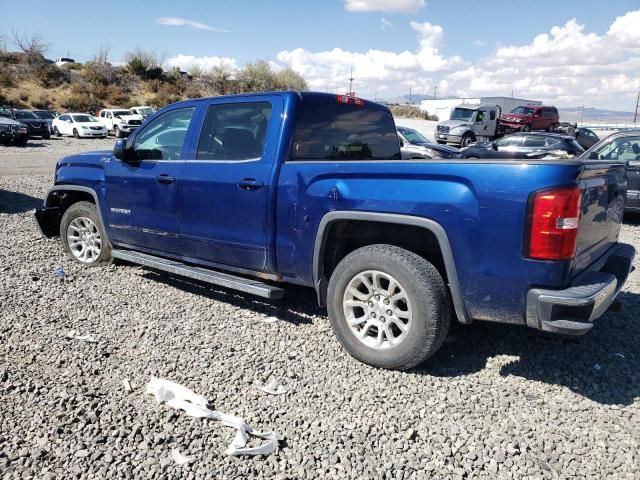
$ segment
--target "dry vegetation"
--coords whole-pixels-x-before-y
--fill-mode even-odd
[[[438,121],[438,116],[430,114],[422,110],[418,107],[410,105],[391,105],[389,108],[394,116],[398,118],[411,118],[427,120],[431,120]]]
[[[306,90],[306,81],[296,72],[288,68],[275,72],[265,60],[250,63],[237,70],[224,65],[207,70],[195,67],[187,75],[175,68],[166,71],[162,68],[163,60],[158,54],[137,48],[126,55],[125,66],[115,66],[109,62],[109,50],[101,47],[92,60],[83,64],[67,64],[59,67],[44,60],[48,45],[39,35],[25,36],[14,32],[10,37],[17,51],[12,52],[0,50],[0,103],[21,108],[49,108],[57,110],[94,111],[103,107],[127,107],[135,105],[151,105],[159,108],[182,99],[255,91],[296,90]]]

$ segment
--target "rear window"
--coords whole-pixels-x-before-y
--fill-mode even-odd
[[[296,127],[291,156],[291,160],[397,160],[401,158],[399,143],[393,119],[388,111],[371,109],[360,106],[326,102],[303,101]]]

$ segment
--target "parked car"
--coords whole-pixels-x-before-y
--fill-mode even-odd
[[[128,110],[122,109],[103,109],[98,112],[97,116],[98,120],[107,130],[118,138],[126,136],[132,132],[142,124],[144,118],[140,115],[134,114]]]
[[[586,150],[588,149],[600,141],[600,137],[591,130],[583,127],[579,127],[575,129],[574,137],[575,136],[577,142]]]
[[[148,106],[136,106],[129,108],[130,112],[135,115],[139,115],[144,119],[154,114],[157,110],[152,107]]]
[[[560,124],[559,115],[557,110],[554,106],[531,105],[526,105],[517,107],[507,114],[503,114],[500,118],[500,125],[505,133],[520,131],[525,132],[539,130],[553,131]]]
[[[76,138],[85,137],[94,137],[107,138],[108,134],[107,129],[100,123],[96,117],[82,113],[69,113],[58,116],[53,122],[53,128],[55,136],[72,135]]]
[[[395,124],[389,108],[351,96],[304,92],[279,92],[194,99],[166,106],[127,140],[117,140],[113,151],[88,152],[60,159],[55,168],[54,185],[34,215],[45,237],[61,236],[64,249],[74,261],[90,267],[118,259],[267,298],[281,298],[288,283],[315,288],[320,305],[327,305],[332,329],[344,348],[357,359],[377,367],[407,369],[433,355],[443,343],[451,322],[495,321],[564,334],[585,334],[606,311],[624,285],[635,255],[634,246],[618,243],[626,185],[624,161],[491,161],[478,168],[477,161],[402,162]]]
[[[49,132],[53,134],[53,129],[52,124],[53,120],[58,116],[58,113],[53,111],[47,110],[32,110],[33,113],[40,119],[47,122],[49,128]]]
[[[27,129],[29,138],[38,137],[49,139],[50,135],[49,126],[47,122],[37,117],[33,112],[26,110],[8,109],[4,108],[0,110],[0,116],[13,119],[27,126]]]
[[[527,133],[517,133],[506,136],[492,142],[476,143],[467,148],[461,150],[461,154],[466,158],[493,159],[508,158],[514,159],[570,158],[581,154],[585,151],[572,136],[554,133],[529,132]]]
[[[406,127],[398,126],[397,131],[401,146],[402,159],[417,159],[421,158],[426,159],[445,158],[462,158],[459,149],[452,147],[431,142],[429,139],[416,130]]]
[[[55,58],[54,62],[56,65],[60,67],[64,65],[69,64],[75,63],[75,60],[72,58],[64,57],[60,57],[56,59]]]
[[[28,133],[27,126],[11,118],[0,116],[0,144],[17,145],[23,146],[27,144],[29,138]]]
[[[499,105],[487,104],[476,105],[470,104],[463,104],[454,108],[451,113],[449,120],[439,122],[436,127],[436,137],[437,143],[459,145],[462,147],[466,147],[477,141],[479,137],[483,137],[492,140],[499,137],[502,133],[499,128],[499,118],[501,113],[501,109]]]
[[[605,161],[624,162],[627,166],[626,170],[627,174],[627,193],[626,198],[625,211],[630,212],[640,212],[640,130],[624,130],[612,134],[592,147],[579,157],[580,160],[587,161]]]

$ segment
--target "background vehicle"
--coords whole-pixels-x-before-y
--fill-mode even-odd
[[[130,108],[129,107],[129,111],[133,114],[142,116],[144,120],[145,119],[150,116],[154,114],[157,110],[149,106],[135,106]]]
[[[55,58],[54,62],[56,65],[60,67],[66,64],[75,63],[75,60],[72,58],[64,57],[60,57],[56,59]]]
[[[609,161],[624,162],[627,166],[627,193],[625,207],[625,211],[632,212],[640,212],[640,130],[627,130],[612,134],[592,147],[583,154],[580,159],[586,161],[604,160]]]
[[[481,137],[491,139],[499,137],[498,121],[501,111],[500,106],[485,104],[479,105],[463,104],[453,109],[449,120],[438,123],[436,129],[436,141],[443,144],[447,143],[466,147],[472,143],[476,142]]]
[[[53,128],[55,136],[72,135],[77,138],[84,137],[94,137],[107,138],[108,134],[107,129],[99,122],[97,118],[87,114],[81,113],[69,113],[58,116],[53,122]]]
[[[520,131],[525,132],[539,130],[553,131],[560,124],[559,115],[557,110],[554,106],[531,105],[526,105],[517,107],[507,114],[503,114],[500,118],[500,126],[505,133],[509,133],[515,131]]]
[[[523,159],[548,158],[570,158],[581,154],[585,151],[572,136],[552,133],[534,132],[517,133],[506,136],[492,142],[477,143],[460,151],[465,158],[478,158],[482,159],[501,158]]]
[[[575,135],[576,140],[585,150],[588,149],[600,141],[600,138],[591,130],[583,127],[575,128]]]
[[[429,139],[416,130],[398,125],[397,130],[401,145],[401,153],[403,159],[424,158],[424,159],[439,158],[462,158],[460,151],[456,148],[431,142]]]
[[[0,116],[0,144],[14,144],[23,146],[27,144],[29,138],[26,125],[22,124],[19,122],[10,118]]]
[[[402,161],[394,119],[386,107],[354,97],[307,92],[281,92],[188,100],[167,106],[126,140],[118,140],[113,151],[91,152],[61,159],[56,166],[54,185],[35,217],[45,236],[60,236],[70,258],[92,267],[116,258],[269,298],[281,298],[287,282],[314,288],[322,305],[327,305],[333,332],[346,350],[357,359],[379,367],[407,369],[430,357],[443,343],[453,316],[463,323],[484,320],[526,325],[537,329],[576,335],[586,333],[611,304],[627,278],[635,253],[634,247],[618,243],[626,183],[624,161],[519,161],[483,162],[459,160],[448,162]]]
[[[143,123],[143,117],[139,115],[131,113],[129,110],[121,109],[103,109],[98,112],[97,117],[99,121],[108,131],[112,133],[118,138],[126,136],[135,130],[135,129]]]
[[[57,112],[46,110],[32,110],[33,114],[40,119],[46,121],[49,128],[49,132],[53,134],[53,129],[52,124],[53,120],[58,116]]]
[[[39,119],[35,114],[27,110],[5,109],[0,109],[0,116],[3,116],[7,118],[11,118],[25,125],[26,125],[29,138],[38,137],[49,139],[50,135],[49,126],[47,121]]]

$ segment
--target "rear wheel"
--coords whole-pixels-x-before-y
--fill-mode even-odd
[[[448,290],[438,271],[429,261],[410,251],[390,245],[373,245],[360,248],[349,254],[337,265],[330,279],[328,290],[328,310],[333,331],[340,342],[350,355],[363,362],[376,367],[405,370],[419,364],[435,353],[441,345],[449,329],[451,314]]]
[[[101,226],[96,207],[93,203],[83,201],[71,205],[63,215],[60,226],[60,232],[65,252],[75,261],[87,266],[97,266],[111,261],[111,249]]]
[[[117,125],[115,126],[114,127],[114,134],[116,138],[122,138],[122,133],[119,127]]]

